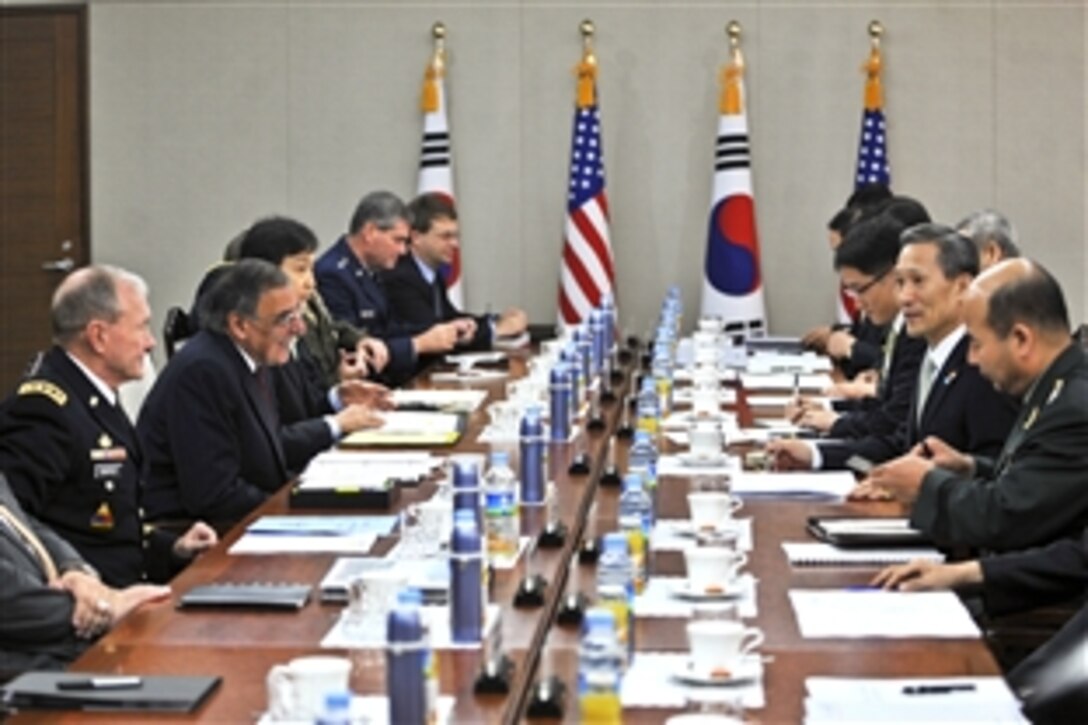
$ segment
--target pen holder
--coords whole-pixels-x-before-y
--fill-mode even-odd
[[[578,558],[579,564],[585,565],[596,564],[600,555],[600,542],[599,538],[588,538],[583,540],[578,553]]]
[[[550,549],[561,548],[564,544],[568,534],[568,528],[562,521],[556,520],[547,523],[545,527],[538,536],[537,543],[539,548]]]
[[[485,662],[478,673],[474,683],[473,690],[475,694],[508,694],[515,667],[513,662],[504,654],[500,653]]]
[[[520,608],[535,608],[543,605],[548,584],[547,580],[540,574],[526,576],[520,583],[513,599],[514,606]]]
[[[574,456],[568,468],[568,475],[587,475],[590,471],[590,459],[587,453],[583,452]]]
[[[526,717],[530,719],[563,719],[565,707],[566,687],[565,683],[553,676],[536,682],[533,687],[526,710]]]
[[[616,487],[620,486],[622,482],[622,478],[617,467],[613,464],[606,467],[602,473],[599,480],[599,485],[608,488]]]
[[[564,626],[573,626],[580,625],[584,618],[585,609],[588,607],[589,602],[587,597],[580,592],[575,592],[567,595],[562,599],[559,605],[556,617],[557,624]]]

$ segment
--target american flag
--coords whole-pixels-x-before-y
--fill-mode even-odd
[[[863,114],[859,139],[855,183],[855,190],[870,184],[880,184],[890,186],[890,168],[887,160],[885,119],[883,109],[883,98],[881,76],[883,62],[879,46],[874,43],[863,69],[866,73]],[[860,312],[855,298],[840,285],[837,307],[837,319],[842,323],[849,323],[857,319]]]
[[[890,169],[887,158],[886,147],[886,133],[881,80],[882,60],[879,46],[874,45],[864,67],[867,77],[865,86],[864,109],[859,140],[857,169],[855,179],[855,188],[878,183],[890,187]]]
[[[592,101],[587,104],[579,103],[574,113],[567,211],[560,275],[559,304],[561,320],[567,324],[576,324],[586,318],[590,310],[599,304],[603,294],[614,294],[614,263],[610,240],[608,206],[606,192],[599,115],[594,89]]]
[[[446,107],[444,80],[444,50],[439,48],[426,69],[422,94],[423,130],[418,187],[418,193],[440,193],[453,201],[452,163],[451,142]],[[452,263],[441,270],[446,282],[449,300],[457,308],[464,308],[460,250],[456,250]]]

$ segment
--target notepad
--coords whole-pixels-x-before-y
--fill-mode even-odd
[[[59,672],[26,672],[0,688],[0,698],[17,709],[63,709],[108,711],[193,712],[219,685],[222,679],[217,676],[139,676],[140,682],[138,687],[126,689],[63,690],[58,687],[59,683],[111,677],[116,673]]]
[[[805,723],[883,722],[912,723],[935,722],[1025,723],[1019,703],[1002,677],[857,678],[810,677],[805,680],[807,695],[805,703]],[[914,688],[943,688],[947,690],[934,695],[911,695],[906,690]]]
[[[436,411],[470,413],[479,407],[488,394],[484,391],[471,389],[463,390],[439,389],[415,389],[411,390],[399,389],[392,392],[393,403],[400,408],[408,408],[412,406],[429,406]]]
[[[842,499],[855,487],[856,483],[852,474],[844,471],[828,472],[742,472],[732,474],[731,489],[734,494],[744,497],[754,497],[835,500]]]
[[[306,584],[262,582],[260,583],[228,583],[197,585],[180,597],[178,604],[178,608],[215,607],[234,607],[264,609],[280,609],[299,610],[308,602],[312,587]]]
[[[344,448],[378,446],[445,446],[455,444],[460,438],[464,424],[464,417],[458,414],[438,412],[392,411],[383,413],[383,425],[374,429],[356,431],[341,440],[340,445]]]
[[[905,563],[917,559],[922,559],[935,562],[944,562],[945,556],[935,549],[929,547],[903,548],[844,549],[827,543],[803,542],[783,542],[782,546],[791,565],[796,566],[880,566]]]
[[[950,592],[909,592],[829,589],[825,590],[790,590],[789,595],[802,636],[806,638],[954,638],[977,639],[981,636],[978,627],[956,595]]]

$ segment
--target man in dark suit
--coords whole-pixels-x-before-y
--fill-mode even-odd
[[[1079,535],[1088,523],[1088,361],[1083,350],[1071,340],[1065,301],[1057,281],[1042,266],[1023,258],[1000,263],[980,275],[968,289],[963,310],[971,341],[969,358],[998,389],[1023,400],[1021,410],[997,459],[965,455],[938,438],[928,437],[907,455],[873,469],[870,484],[889,490],[900,501],[912,504],[911,523],[939,544],[1005,551],[1041,545],[1065,536]]]
[[[314,455],[329,448],[344,435],[381,424],[376,410],[390,407],[389,392],[384,386],[356,379],[355,371],[333,341],[312,336],[307,314],[306,332],[295,342],[290,361],[271,369],[281,427],[281,436],[288,465],[293,472],[300,472]],[[262,259],[275,265],[288,276],[308,312],[318,310],[310,304],[321,299],[316,293],[313,268],[317,239],[310,229],[296,220],[280,217],[271,217],[256,221],[245,233],[238,250],[241,259]],[[332,354],[345,358],[340,370],[345,379],[330,386],[325,386],[325,376],[313,348],[323,348],[326,341],[332,343]],[[357,362],[365,366],[376,363],[365,344],[374,342],[384,351],[385,345],[374,338],[364,338],[353,352]]]
[[[378,191],[365,196],[357,206],[350,221],[348,234],[342,237],[317,260],[315,271],[320,294],[334,317],[354,325],[383,340],[389,350],[389,363],[383,379],[396,384],[405,381],[416,372],[419,356],[452,351],[457,343],[471,339],[471,326],[460,320],[437,324],[421,331],[397,319],[390,305],[387,292],[379,276],[382,271],[392,269],[398,258],[405,253],[409,238],[409,212],[401,200],[390,192]]]
[[[74,271],[57,287],[51,309],[55,345],[43,355],[38,365],[0,407],[0,470],[5,471],[13,491],[27,511],[60,534],[114,587],[146,580],[165,581],[192,556],[216,543],[216,533],[204,524],[195,524],[180,538],[164,531],[150,530],[144,520],[141,479],[142,451],[131,423],[119,404],[117,391],[122,383],[142,377],[146,353],[154,346],[145,284],[139,277],[114,267],[98,266]]]
[[[1072,600],[1082,600],[1088,592],[1088,528],[1077,538],[1064,538],[1044,547],[951,564],[917,561],[883,570],[874,580],[874,585],[907,591],[924,591],[938,589],[980,587],[987,614],[994,616],[1014,613]],[[1083,604],[1080,609],[1052,638],[1009,673],[1008,680],[1025,704],[1025,711],[1034,722],[1082,722],[1088,710],[1088,604]]]
[[[401,256],[393,269],[382,275],[394,315],[412,330],[423,331],[438,323],[460,320],[467,324],[472,336],[465,334],[468,342],[462,346],[472,349],[489,349],[496,338],[518,336],[528,327],[525,312],[512,307],[497,317],[488,314],[475,316],[464,313],[451,303],[441,269],[452,263],[459,246],[459,228],[456,209],[448,196],[435,193],[419,195],[408,206],[411,223],[411,241],[408,253]]]
[[[963,322],[962,298],[979,267],[977,248],[951,228],[926,223],[906,229],[901,238],[901,248],[895,272],[898,288],[897,296],[908,336],[925,340],[927,347],[909,413],[892,434],[872,435],[848,441],[810,443],[802,440],[785,440],[775,443],[780,454],[787,453],[798,466],[831,470],[845,468],[846,461],[855,454],[877,464],[904,454],[925,436],[936,436],[961,450],[989,457],[998,454],[1018,412],[1012,400],[995,389],[966,358],[969,342]],[[863,495],[869,493],[864,484],[856,494]]]
[[[298,296],[284,273],[264,260],[248,259],[233,264],[217,280],[205,298],[204,327],[169,362],[145,401],[137,426],[147,461],[146,510],[153,521],[200,517],[226,524],[236,522],[289,480],[289,473],[279,434],[279,422],[269,368],[288,362],[292,344],[303,329]]]
[[[874,405],[841,414],[815,407],[806,400],[787,407],[787,415],[797,423],[828,433],[832,438],[855,439],[869,435],[892,434],[906,416],[915,393],[919,368],[925,349],[924,340],[909,337],[904,330],[904,321],[899,312],[894,271],[900,248],[899,238],[905,227],[896,218],[882,215],[853,226],[835,254],[835,264],[845,288],[857,298],[862,310],[874,324],[890,326],[885,343],[880,383]]]
[[[96,573],[65,540],[22,510],[4,475],[0,472],[0,580],[3,584],[0,588],[0,681],[19,672],[31,669],[60,669],[69,663],[96,637],[141,603],[166,597],[170,591],[167,586],[137,585],[118,590],[102,584]]]

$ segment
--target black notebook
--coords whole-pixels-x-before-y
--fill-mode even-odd
[[[121,710],[180,712],[193,712],[219,685],[222,679],[217,676],[122,676],[114,674],[66,672],[27,672],[6,684],[0,691],[5,702],[16,709],[38,709]]]
[[[893,547],[926,545],[931,542],[918,530],[911,527],[907,518],[867,517],[812,517],[808,519],[807,530],[815,538],[842,547]]]
[[[223,583],[200,585],[194,587],[181,596],[178,604],[179,608],[204,607],[233,607],[298,610],[305,606],[310,596],[312,586],[304,584],[278,583]]]

